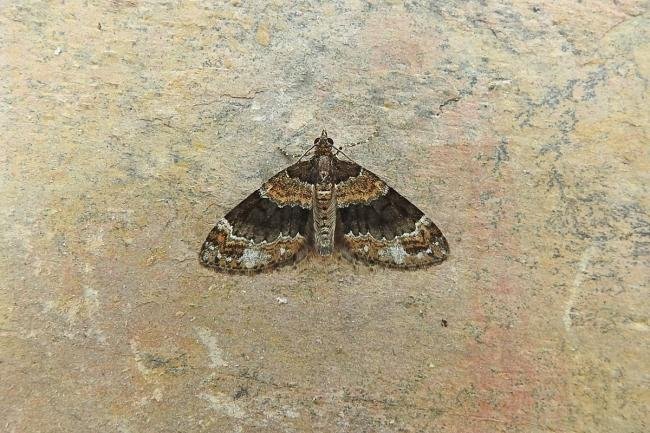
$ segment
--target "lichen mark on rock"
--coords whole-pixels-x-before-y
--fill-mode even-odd
[[[310,149],[294,164],[279,172],[219,220],[203,244],[200,253],[200,264],[218,271],[237,273],[251,273],[271,270],[284,265],[295,264],[310,253],[325,256],[337,251],[349,260],[403,269],[416,269],[443,262],[449,255],[449,246],[439,228],[414,205],[373,173],[354,162],[338,148],[324,130]],[[313,153],[308,160],[301,160],[313,149]],[[338,159],[339,154],[345,156],[348,160]]]

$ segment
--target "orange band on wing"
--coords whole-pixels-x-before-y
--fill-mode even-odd
[[[311,208],[313,192],[313,185],[301,181],[295,178],[289,177],[286,171],[282,171],[270,179],[261,187],[260,192],[262,196],[271,200],[279,206],[299,206],[307,209]]]
[[[348,179],[336,185],[336,198],[338,207],[344,207],[353,204],[363,203],[367,204],[380,197],[384,196],[390,189],[385,182],[369,171],[362,169],[359,175]]]

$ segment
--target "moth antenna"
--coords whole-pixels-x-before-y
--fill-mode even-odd
[[[337,151],[338,152],[334,155],[338,155],[338,153],[340,153],[346,157],[350,162],[354,162],[347,154],[343,152],[342,147],[340,148],[333,146]]]
[[[366,144],[374,137],[378,134],[377,133],[376,130],[372,135],[365,139],[351,144],[347,146],[349,148],[357,146],[357,145]],[[346,154],[342,151],[344,146],[339,147],[333,146],[337,151],[336,156],[339,153],[343,154],[350,162],[356,162]]]
[[[290,159],[293,160],[298,155],[293,155],[288,152],[283,148],[279,146],[276,146],[276,149],[280,151],[285,157]]]
[[[370,136],[364,139],[352,144],[351,144],[346,147],[350,148],[358,145],[365,144],[369,143],[372,138],[378,136],[378,131],[375,130]]]
[[[298,162],[300,162],[315,146],[316,148],[316,144],[313,144],[308,150],[303,153],[297,161]]]

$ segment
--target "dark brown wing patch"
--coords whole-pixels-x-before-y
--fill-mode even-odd
[[[305,234],[305,228],[311,210],[292,205],[279,206],[275,201],[263,196],[259,189],[250,195],[224,217],[232,227],[232,232],[234,236],[245,238],[257,243],[264,241],[271,242],[282,236],[293,237],[298,234]]]
[[[332,173],[332,179],[334,183],[339,183],[351,178],[358,176],[361,172],[362,168],[361,166],[353,162],[345,161],[334,157],[332,165],[333,168]]]
[[[360,202],[339,208],[337,226],[339,230],[338,241],[346,257],[368,263],[406,269],[418,268],[440,263],[447,258],[449,251],[448,243],[437,226],[416,207],[393,189],[387,186],[386,193],[365,202]]]
[[[204,266],[221,271],[237,273],[248,273],[259,272],[285,265],[295,263],[304,257],[307,249],[309,210],[298,206],[278,206],[274,201],[262,196],[259,190],[249,196],[219,221],[209,234],[200,251],[200,261]]]
[[[388,192],[380,197],[368,202],[353,204],[339,209],[340,221],[343,233],[357,235],[370,234],[379,239],[383,238],[390,239],[400,235],[414,231],[417,223],[423,215],[423,212],[388,186]]]
[[[286,168],[285,170],[290,177],[294,178],[306,183],[314,184],[316,180],[313,169],[313,162],[311,159],[306,161],[298,162]]]

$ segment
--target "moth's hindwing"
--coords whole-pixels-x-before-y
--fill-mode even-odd
[[[449,253],[448,243],[438,227],[415,206],[371,172],[358,166],[358,175],[340,181],[336,186],[337,202],[339,207],[337,221],[338,243],[345,257],[367,263],[406,269],[420,268],[440,263],[446,259]]]
[[[261,188],[253,193],[218,221],[203,244],[200,253],[200,262],[205,266],[219,271],[237,273],[251,273],[269,270],[301,260],[307,253],[309,234],[309,226],[308,222],[311,211],[311,201],[313,186],[306,181],[305,163],[298,163],[280,172],[263,184]]]

